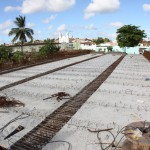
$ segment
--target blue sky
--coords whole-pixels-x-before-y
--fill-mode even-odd
[[[83,38],[87,38],[106,37],[115,40],[116,36],[116,30],[122,26],[128,24],[132,24],[138,26],[145,31],[149,38],[150,34],[150,0],[0,0],[0,15],[1,13],[0,22],[0,43],[10,43],[13,37],[9,37],[8,34],[11,28],[15,27],[13,22],[15,18],[21,15],[26,17],[26,25],[34,30],[34,39],[57,38],[60,32],[63,33],[69,32],[70,36]]]

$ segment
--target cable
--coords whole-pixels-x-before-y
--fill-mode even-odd
[[[97,132],[97,138],[99,142],[100,146],[102,150],[109,150],[109,148],[114,147],[116,148],[113,150],[117,150],[115,149],[120,148],[118,146],[124,137],[126,135],[127,135],[124,131],[128,130],[125,128],[127,127],[136,128],[131,126],[126,126],[122,128],[119,130],[119,128],[116,136],[114,136],[114,134],[110,131],[114,128],[110,128],[94,131],[93,131],[89,129],[88,130],[88,131],[93,132]],[[104,148],[103,145],[104,144],[99,136],[99,134],[102,132],[108,132],[112,135],[113,139],[113,141],[109,144],[108,142],[109,145]],[[114,144],[117,138],[120,133],[124,134],[121,138],[117,144],[117,145]]]
[[[20,114],[22,115],[20,115],[16,117],[11,120],[1,128],[0,129],[0,135],[2,133],[3,134],[4,129],[9,125],[14,122],[18,120],[24,119],[30,116],[31,115]]]
[[[112,135],[113,139],[113,140],[107,147],[103,148],[102,143],[103,145],[101,138],[99,137],[99,133],[102,132],[104,132],[104,131],[100,131],[97,133],[97,137],[100,143],[101,149],[103,150],[107,150],[113,145],[114,145],[115,140],[115,136],[113,135],[111,131],[107,130],[109,131],[105,131],[106,132],[108,132]]]

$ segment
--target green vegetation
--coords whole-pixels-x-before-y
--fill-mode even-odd
[[[34,33],[32,29],[24,27],[26,26],[26,18],[21,16],[18,17],[16,17],[16,20],[14,22],[17,27],[18,28],[12,28],[10,32],[9,31],[9,36],[15,35],[14,36],[14,37],[12,41],[13,42],[14,42],[18,40],[21,42],[21,47],[23,53],[23,45],[26,41],[27,43],[27,38],[28,38],[32,41],[33,41],[33,37],[32,36]]]
[[[98,37],[98,38],[93,40],[93,43],[94,41],[97,45],[100,44],[109,42],[111,41],[107,38]]]
[[[21,53],[23,52],[18,51],[16,52],[15,52],[12,59],[14,64],[21,63],[23,60],[25,54]]]
[[[113,48],[112,46],[109,46],[107,47],[108,51],[112,52]]]
[[[39,53],[42,57],[43,56],[55,53],[59,51],[60,49],[60,47],[56,46],[55,42],[54,44],[54,39],[48,39],[44,41],[45,43],[45,45],[44,46],[40,48]]]
[[[4,45],[0,45],[0,61],[2,62],[6,60],[8,60],[12,58],[12,49]]]
[[[119,46],[122,47],[133,47],[138,45],[141,40],[142,42],[142,39],[146,37],[145,31],[144,30],[140,30],[138,26],[130,25],[126,25],[122,27],[117,30],[117,41]]]

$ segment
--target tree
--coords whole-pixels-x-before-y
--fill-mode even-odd
[[[108,51],[112,52],[113,48],[112,46],[109,46],[107,47]]]
[[[97,45],[103,43],[104,43],[104,39],[102,37],[98,37],[98,38],[93,40],[93,43],[94,41]]]
[[[106,38],[104,38],[104,43],[110,42],[110,39]]]
[[[133,47],[138,45],[141,40],[142,42],[142,39],[146,37],[145,31],[144,30],[140,30],[138,26],[130,25],[124,25],[124,26],[118,29],[117,32],[118,36],[117,34],[117,41],[119,46],[122,47]]]
[[[19,40],[21,43],[21,50],[23,53],[23,44],[28,41],[27,40],[28,37],[31,41],[33,40],[33,36],[32,36],[34,33],[32,29],[24,27],[26,26],[26,18],[21,16],[17,17],[16,16],[16,20],[14,22],[17,27],[18,28],[12,28],[10,32],[9,31],[9,36],[15,35],[15,36],[12,41],[13,42],[17,41],[19,38]]]
[[[109,42],[111,41],[107,38],[98,37],[98,38],[93,40],[93,43],[94,41],[97,45],[100,44]]]

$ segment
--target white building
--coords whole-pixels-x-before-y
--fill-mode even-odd
[[[59,43],[69,43],[69,33],[67,33],[64,35],[63,36],[60,32],[59,39]]]
[[[89,50],[97,50],[96,44],[95,44],[91,42],[81,42],[80,45],[80,49]]]

